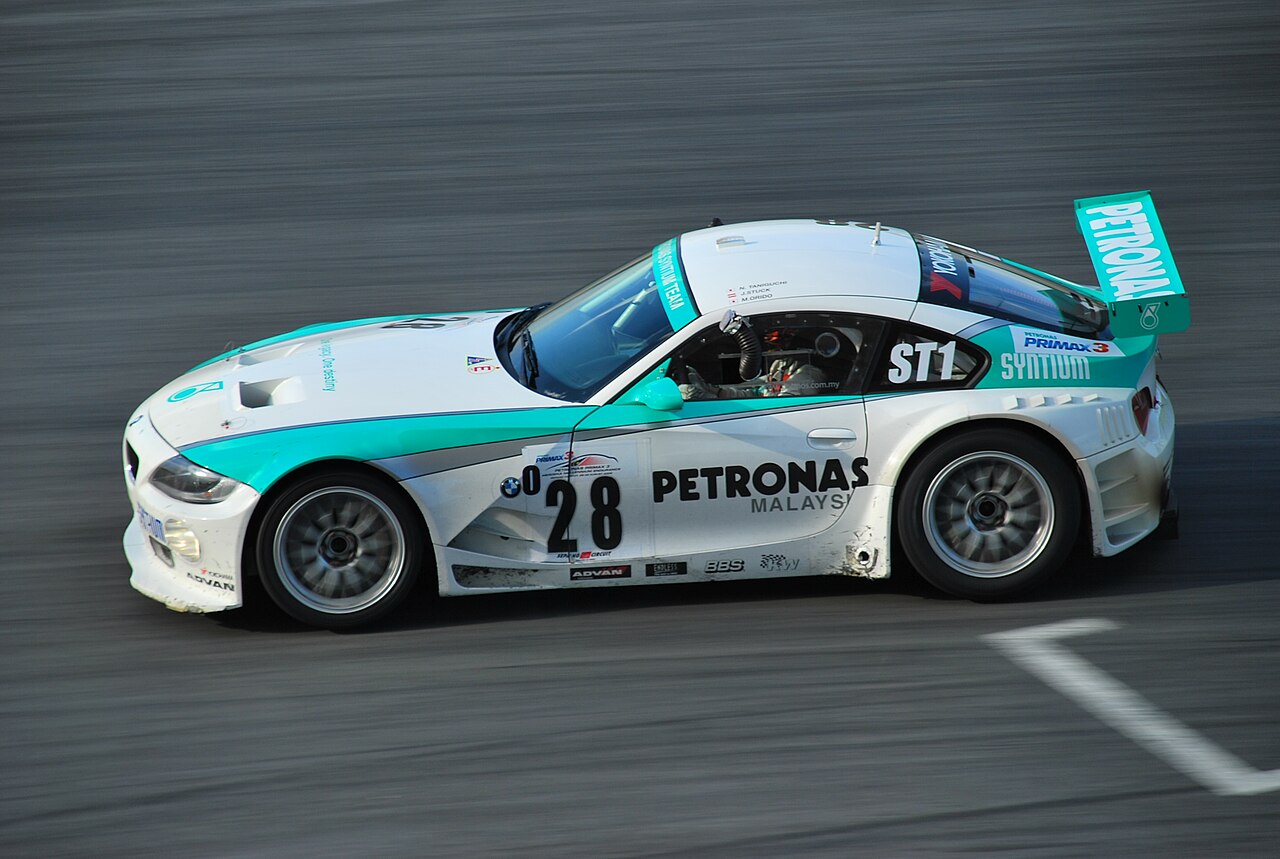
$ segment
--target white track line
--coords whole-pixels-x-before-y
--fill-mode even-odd
[[[1118,624],[1106,619],[1081,619],[984,635],[983,639],[1018,664],[1104,722],[1218,795],[1251,795],[1280,789],[1280,770],[1259,771],[1161,711],[1131,689],[1057,643],[1058,639],[1118,629]]]

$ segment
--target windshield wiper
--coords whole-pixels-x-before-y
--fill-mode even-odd
[[[536,354],[531,335],[526,329],[523,338],[523,352],[525,383],[527,387],[536,390],[535,384],[539,371]]]
[[[506,343],[509,350],[523,330],[536,316],[552,304],[552,302],[543,302],[520,311],[510,319]]]

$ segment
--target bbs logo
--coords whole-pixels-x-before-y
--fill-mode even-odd
[[[723,573],[742,572],[745,568],[745,562],[740,559],[735,559],[731,560],[716,560],[708,561],[704,569],[705,573]]]

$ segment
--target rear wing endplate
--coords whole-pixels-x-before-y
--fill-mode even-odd
[[[1149,192],[1136,192],[1075,200],[1075,213],[1079,227],[1085,239],[1111,318],[1111,330],[1116,337],[1125,337],[1169,333],[1185,330],[1190,326],[1190,313],[1185,291]]]

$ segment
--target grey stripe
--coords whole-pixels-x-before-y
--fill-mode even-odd
[[[417,477],[495,461],[521,455],[524,447],[531,445],[570,441],[570,432],[502,441],[409,454],[373,461],[398,480],[406,480]]]
[[[373,461],[399,481],[518,456],[526,446],[570,441],[570,432],[421,452]],[[696,425],[852,404],[861,402],[863,398],[852,397],[834,401],[796,406],[781,406],[771,409],[752,411],[588,430],[574,432],[572,437],[575,444],[583,442],[681,426]]]
[[[987,331],[1002,327],[1008,324],[1007,320],[1002,320],[993,318],[989,318],[973,324],[958,332],[955,336],[965,339],[971,339]]]
[[[807,404],[798,406],[782,406],[772,409],[740,412],[696,418],[577,431],[574,434],[574,443],[674,427],[696,425],[815,409],[845,406],[864,401],[862,397],[851,397],[847,399],[835,400],[824,403]]]
[[[461,415],[498,414],[565,408],[584,407],[583,403],[567,403],[562,406],[540,406],[487,410],[462,410],[443,412],[385,415],[303,423],[250,431],[209,438],[186,444],[176,448],[179,452],[214,443],[294,430],[358,423],[370,423],[406,419],[415,419],[438,418]]]

